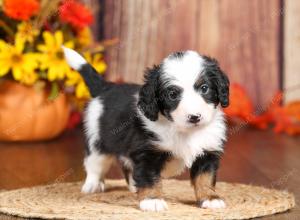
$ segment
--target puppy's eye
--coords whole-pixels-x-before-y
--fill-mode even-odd
[[[200,89],[202,94],[207,94],[209,90],[209,88],[207,84],[202,84],[204,85],[201,85]]]
[[[177,99],[179,95],[177,91],[173,90],[172,90],[170,91],[169,91],[168,95],[170,100],[176,100]]]

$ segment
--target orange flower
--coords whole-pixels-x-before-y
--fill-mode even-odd
[[[39,1],[35,0],[4,0],[3,4],[3,8],[6,15],[14,19],[19,20],[28,20],[31,16],[36,14],[38,11],[40,7]]]
[[[65,0],[63,4],[60,6],[59,11],[60,18],[63,22],[71,24],[72,26],[76,28],[80,28],[80,29],[92,23],[93,21],[93,16],[91,11],[82,4],[73,0]]]
[[[236,84],[232,84],[230,88],[230,106],[223,111],[228,115],[230,119],[240,119],[248,124],[260,129],[265,129],[269,127],[269,125],[273,125],[273,131],[276,133],[285,133],[291,135],[300,135],[300,101],[295,101],[283,106],[281,104],[283,96],[283,92],[278,92],[267,107],[264,112],[260,113],[259,115],[255,114],[254,108],[250,98],[247,94],[245,90],[240,85]]]
[[[252,118],[252,114],[254,110],[253,105],[250,98],[243,87],[236,83],[233,83],[230,87],[230,95],[229,100],[230,98],[230,103],[229,107],[224,109],[224,112],[228,115],[232,117],[239,117],[245,120],[250,120],[248,119]]]

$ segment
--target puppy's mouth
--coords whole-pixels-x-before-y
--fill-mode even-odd
[[[202,126],[202,123],[200,121],[196,123],[191,123],[187,121],[185,127],[188,129],[198,128]]]
[[[190,123],[188,120],[186,123],[186,128],[189,129],[200,129],[206,126],[207,124],[206,122],[202,117],[201,120],[197,122],[193,123]]]
[[[196,123],[192,123],[194,124],[189,123],[189,127],[193,128],[197,128],[201,126],[203,124],[200,122]]]
[[[197,127],[201,125],[202,123],[202,121],[194,122],[192,123],[188,121],[186,121],[187,128],[188,127]]]

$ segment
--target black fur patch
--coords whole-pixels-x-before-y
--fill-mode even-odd
[[[171,59],[180,59],[184,57],[185,52],[181,51],[176,52],[172,53],[169,57]]]
[[[227,107],[229,104],[229,84],[230,86],[229,80],[225,73],[220,69],[218,62],[214,59],[207,56],[203,56],[203,57],[205,61],[205,65],[204,74],[195,85],[195,89],[199,89],[199,84],[200,86],[202,82],[209,84],[210,88],[210,94],[203,96],[206,101],[208,102],[217,104],[220,103],[222,107]]]
[[[194,162],[190,170],[190,176],[192,180],[199,175],[203,173],[212,173],[212,174],[214,177],[213,181],[213,185],[215,185],[216,181],[216,173],[219,166],[220,154],[220,152],[205,152],[205,154],[203,155],[198,157]]]
[[[101,75],[99,75],[95,69],[89,64],[84,64],[86,65],[82,65],[78,71],[80,73],[88,87],[91,95],[93,97],[97,97],[106,86],[106,82],[104,80]]]
[[[100,130],[100,140],[96,147],[100,152],[108,154],[122,155],[126,156],[131,149],[135,149],[144,144],[157,139],[153,133],[145,129],[143,123],[138,115],[137,110],[135,105],[136,101],[134,95],[138,93],[140,86],[132,84],[123,84],[119,85],[115,84],[108,89],[102,92],[101,98],[104,108],[103,113],[99,120]]]
[[[172,86],[164,87],[166,86],[160,86],[159,91],[160,96],[159,99],[158,105],[161,113],[167,118],[171,121],[173,121],[173,120],[170,113],[176,109],[181,99],[182,91],[183,93],[182,88],[174,85]]]
[[[139,95],[139,100],[138,105],[141,110],[148,119],[155,121],[158,119],[158,114],[159,112],[171,121],[173,120],[170,114],[172,111],[176,109],[180,101],[182,92],[181,88],[175,85],[171,86],[168,85],[168,81],[162,79],[162,75],[164,74],[162,70],[162,66],[160,65],[146,70],[145,79],[145,84],[141,89]],[[175,93],[176,97],[173,97]]]
[[[216,106],[219,104],[218,89],[216,81],[215,76],[212,72],[205,72],[207,73],[203,74],[195,84],[194,87],[197,92],[199,92],[199,93],[207,103],[212,103]],[[204,85],[205,83],[208,87],[208,91],[207,94],[202,94],[201,91],[201,86]]]
[[[152,121],[156,121],[158,118],[159,109],[158,104],[158,95],[159,79],[161,72],[160,73],[161,69],[160,66],[155,65],[153,68],[149,69],[146,70],[145,75],[145,82],[141,89],[140,88],[138,106],[147,118],[151,120]]]
[[[148,146],[142,145],[141,147],[140,145],[140,150],[136,150],[131,153],[130,156],[134,162],[135,166],[133,174],[133,178],[136,184],[136,187],[144,188],[146,187],[150,187],[154,185],[160,180],[160,174],[166,162],[170,156],[171,155],[166,152],[161,152],[157,150],[154,146],[150,145]]]

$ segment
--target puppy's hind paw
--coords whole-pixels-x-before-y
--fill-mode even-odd
[[[141,210],[146,211],[151,211],[156,212],[163,211],[168,209],[168,206],[166,202],[162,199],[145,199],[141,201],[139,205]]]
[[[226,208],[226,206],[225,202],[221,199],[208,199],[201,201],[199,204],[200,207],[203,208],[213,209]]]
[[[81,192],[87,194],[100,192],[104,192],[105,188],[104,182],[103,181],[99,181],[95,182],[97,181],[92,182],[86,181],[82,187]]]

